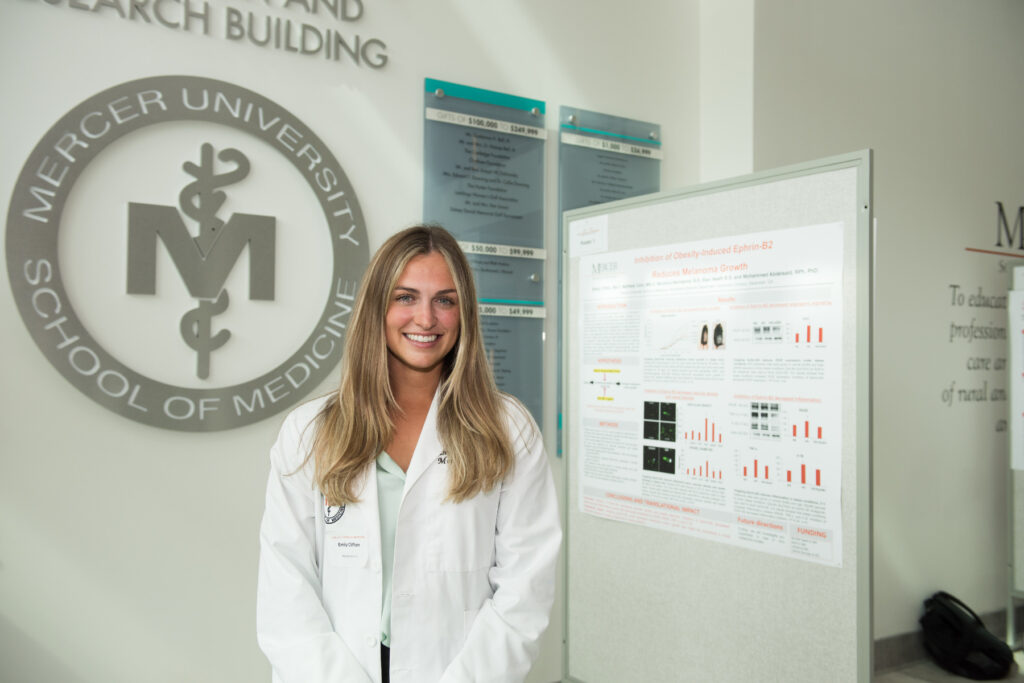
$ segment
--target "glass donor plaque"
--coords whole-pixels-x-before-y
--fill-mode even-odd
[[[499,387],[521,399],[540,423],[542,419],[543,286],[544,262],[543,200],[544,124],[545,102],[432,79],[425,79],[424,219],[446,227],[460,242],[474,270],[480,299],[484,339]]]
[[[560,110],[559,165],[559,213],[569,210],[660,191],[660,161],[662,157],[659,125],[562,106]]]
[[[559,217],[566,211],[660,191],[661,159],[660,125],[563,106],[559,114]],[[561,417],[561,370],[559,366],[557,394],[557,414]],[[559,291],[562,291],[562,265],[559,261]],[[562,351],[560,337],[557,358],[561,367]],[[559,254],[563,246],[563,235],[559,230]],[[559,329],[561,329],[561,311],[559,311]]]

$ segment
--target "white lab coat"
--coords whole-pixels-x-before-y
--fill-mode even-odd
[[[522,681],[538,652],[538,640],[546,628],[554,596],[556,561],[561,541],[560,519],[549,465],[535,422],[510,400],[504,408],[516,458],[514,473],[495,489],[458,504],[444,502],[449,484],[446,458],[436,430],[436,395],[408,468],[397,526],[392,587],[391,645],[391,680],[396,683]],[[313,437],[310,423],[324,403],[324,398],[303,405],[289,415],[271,452],[271,469],[261,530],[257,606],[257,640],[272,665],[274,683],[379,683],[382,576],[376,468],[369,468],[358,489],[359,502],[347,505],[339,518],[339,508],[325,509],[322,496],[312,487],[313,460],[299,470]]]

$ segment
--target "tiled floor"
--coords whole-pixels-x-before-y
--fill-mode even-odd
[[[957,681],[962,682],[970,679],[959,677],[947,672],[929,661],[912,664],[897,670],[874,676],[874,683],[920,683],[924,681],[931,683],[943,683]],[[1024,674],[1020,673],[1024,665],[1024,658],[1019,651],[1014,653],[1017,661],[1017,669],[1010,674],[1005,680],[1024,680]]]

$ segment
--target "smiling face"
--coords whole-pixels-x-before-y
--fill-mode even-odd
[[[411,373],[421,373],[440,376],[443,361],[456,344],[460,329],[459,301],[456,286],[443,256],[436,251],[412,257],[402,272],[391,295],[385,319],[385,335],[388,352],[388,369],[393,382]]]

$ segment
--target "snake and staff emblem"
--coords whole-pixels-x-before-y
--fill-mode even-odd
[[[214,317],[225,312],[229,305],[229,295],[223,285],[245,247],[249,247],[250,262],[249,295],[252,300],[273,300],[275,284],[275,240],[276,218],[268,216],[234,212],[226,222],[217,216],[227,197],[219,188],[240,182],[250,174],[250,161],[238,149],[226,148],[216,154],[213,145],[206,143],[201,146],[198,164],[187,160],[181,168],[196,180],[184,186],[179,195],[180,210],[171,206],[137,203],[128,204],[128,249],[127,294],[155,294],[156,244],[159,235],[190,294],[198,300],[197,306],[184,314],[179,325],[182,338],[197,354],[196,375],[201,379],[209,378],[211,353],[225,345],[231,337],[231,331],[223,327],[215,331]],[[194,237],[185,225],[181,213],[198,224],[198,232]],[[223,172],[217,172],[217,160],[234,166]]]

